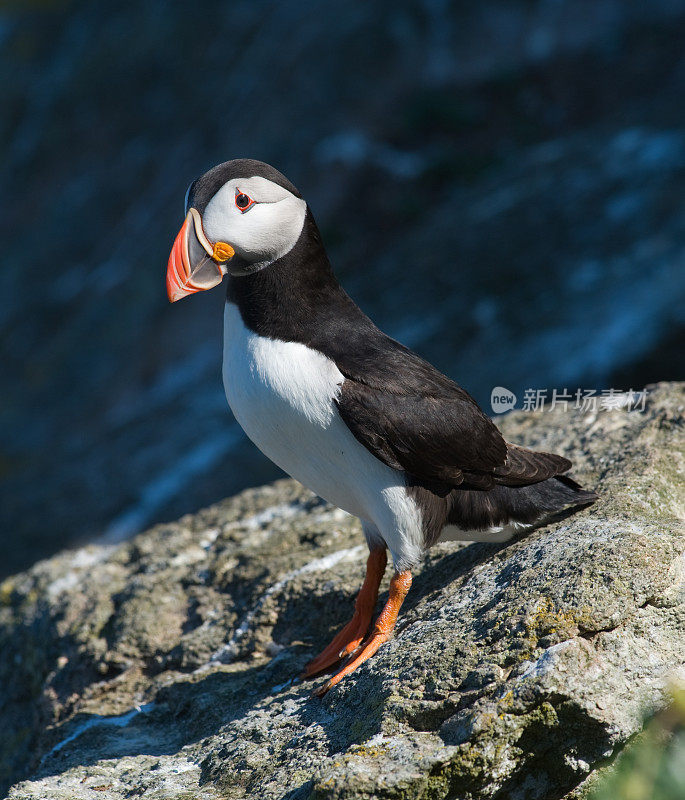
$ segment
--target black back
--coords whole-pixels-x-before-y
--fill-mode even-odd
[[[236,304],[246,325],[261,336],[302,343],[322,353],[333,361],[346,379],[338,403],[341,416],[358,440],[380,459],[394,468],[405,470],[423,479],[445,481],[454,486],[462,482],[464,469],[489,470],[504,463],[507,453],[506,445],[498,430],[467,392],[413,352],[381,332],[341,288],[334,276],[312,214],[308,209],[299,241],[286,255],[258,272],[229,280],[228,299]]]

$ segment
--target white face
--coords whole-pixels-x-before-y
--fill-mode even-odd
[[[226,242],[232,246],[241,260],[249,262],[252,268],[265,266],[284,255],[296,244],[303,227],[306,211],[306,203],[284,188],[262,177],[255,176],[247,178],[230,180],[214,195],[207,205],[202,216],[203,229],[210,242]],[[245,195],[250,202],[245,208],[246,202]],[[229,271],[234,272],[229,262]]]

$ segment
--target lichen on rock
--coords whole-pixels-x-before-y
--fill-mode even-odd
[[[12,800],[99,798],[299,798],[533,798],[576,796],[598,765],[609,762],[640,729],[644,715],[665,706],[670,685],[685,678],[685,500],[683,488],[685,385],[663,384],[650,387],[645,411],[515,413],[497,421],[509,440],[565,454],[574,461],[573,475],[602,495],[595,506],[503,545],[446,543],[435,546],[418,572],[393,639],[371,660],[319,701],[309,696],[315,683],[290,681],[348,618],[364,567],[365,549],[358,522],[289,480],[251,490],[177,522],[158,526],[119,547],[90,546],[40,563],[0,584],[0,719],[5,733],[0,744],[0,776]]]

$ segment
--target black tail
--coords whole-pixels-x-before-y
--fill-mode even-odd
[[[448,522],[461,528],[482,530],[515,522],[530,524],[552,517],[564,516],[593,503],[599,497],[595,492],[584,490],[576,481],[565,475],[559,475],[540,482],[526,486],[511,486],[497,485],[488,491],[476,490],[453,490],[449,497],[451,507]]]

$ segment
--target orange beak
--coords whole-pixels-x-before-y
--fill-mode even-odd
[[[196,209],[190,208],[183,224],[174,242],[167,265],[166,282],[168,298],[172,303],[186,296],[209,289],[219,284],[227,272],[226,264],[235,253],[234,249],[226,243],[220,242],[212,245],[204,233],[200,216]]]

